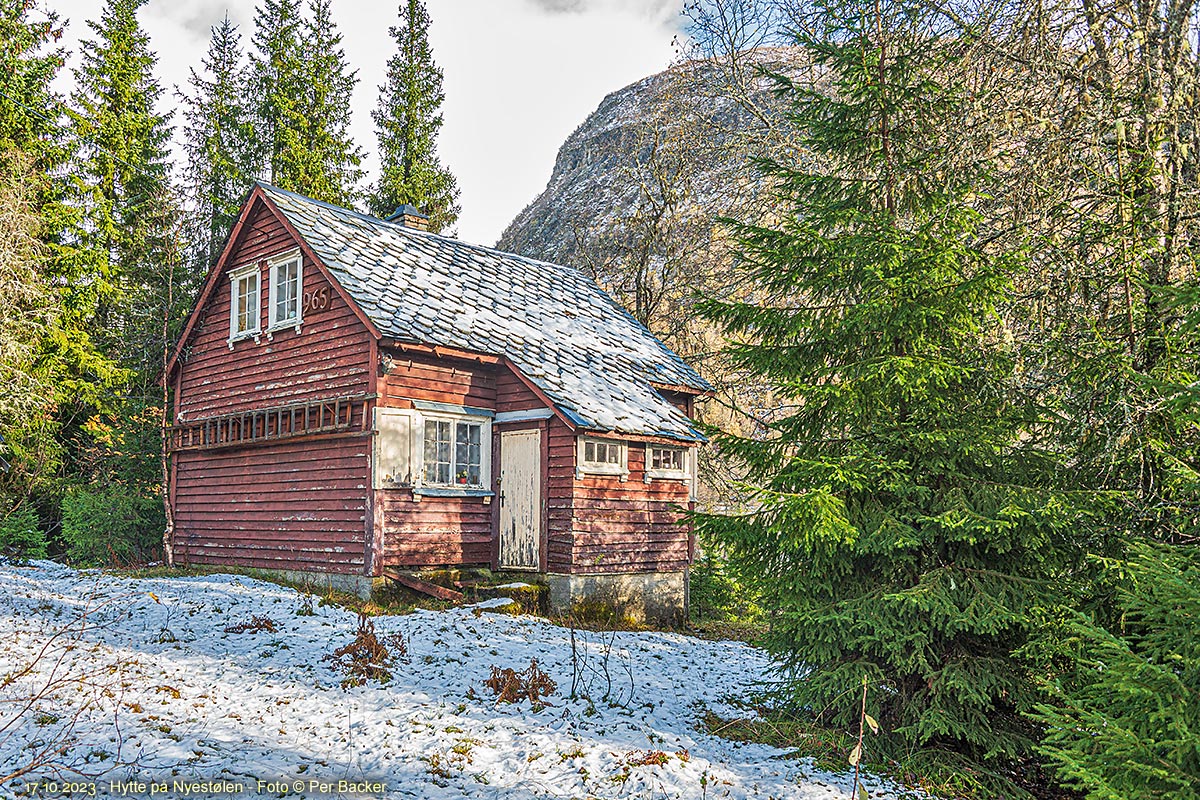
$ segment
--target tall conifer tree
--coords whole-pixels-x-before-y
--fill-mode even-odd
[[[261,177],[285,189],[294,189],[293,178],[299,171],[304,126],[303,107],[305,72],[303,61],[302,23],[299,0],[265,0],[256,12],[253,42],[256,52],[251,56],[249,89],[253,113],[255,153]]]
[[[26,0],[0,0],[0,75],[6,76],[0,96],[0,150],[16,149],[35,184],[31,189],[34,209],[40,220],[39,235],[45,245],[39,266],[43,283],[57,288],[59,313],[50,321],[54,334],[41,341],[38,367],[54,388],[55,402],[96,404],[104,393],[103,387],[117,377],[110,360],[100,353],[89,332],[94,305],[89,276],[91,265],[79,248],[74,247],[71,231],[79,226],[78,205],[69,202],[67,182],[56,178],[74,157],[76,138],[64,135],[64,101],[51,86],[64,62],[63,52],[54,46],[62,32],[57,16],[52,12],[44,14]]]
[[[172,249],[177,215],[169,174],[170,114],[158,111],[162,90],[153,72],[157,60],[135,15],[147,0],[110,0],[98,22],[88,21],[96,40],[85,42],[83,62],[77,70],[72,117],[76,136],[85,143],[77,171],[86,217],[81,239],[91,255],[97,306],[97,330],[104,338],[105,350],[121,364],[137,372],[145,386],[153,386],[153,374],[158,367],[159,321],[176,310],[162,308],[166,298],[164,254]]]
[[[353,88],[357,81],[356,73],[349,70],[341,43],[342,37],[331,17],[331,0],[310,0],[311,16],[303,40],[305,91],[303,98],[303,147],[297,152],[296,175],[291,179],[292,188],[305,195],[340,205],[349,205],[362,175],[362,154],[349,135],[350,111]]]
[[[370,201],[371,213],[387,217],[398,206],[410,203],[429,215],[430,230],[440,231],[454,224],[460,210],[457,202],[458,190],[454,176],[440,164],[435,146],[442,121],[440,108],[444,99],[442,71],[434,62],[428,38],[430,18],[422,0],[404,0],[400,7],[400,24],[389,29],[398,49],[389,61],[386,83],[380,87],[379,104],[373,115],[377,127],[381,174]]]
[[[721,448],[744,463],[757,504],[744,516],[699,515],[699,529],[727,546],[732,563],[760,589],[773,614],[768,643],[787,671],[791,701],[839,725],[858,731],[863,687],[868,687],[867,711],[881,724],[894,753],[916,746],[984,759],[1025,755],[1033,742],[1026,713],[1038,696],[1017,652],[1039,624],[1036,608],[1057,603],[1087,542],[1073,502],[1057,490],[1054,453],[1041,445],[1038,408],[1019,387],[1016,352],[996,310],[1009,296],[1010,260],[985,252],[971,200],[987,176],[952,162],[949,134],[970,109],[953,84],[954,66],[916,8],[859,0],[820,3],[819,24],[799,41],[830,84],[816,91],[789,84],[795,125],[812,157],[795,164],[770,164],[784,218],[777,227],[738,226],[738,235],[758,289],[745,302],[709,300],[705,311],[735,337],[729,355],[736,366],[768,381],[780,403],[755,437],[721,436]]]
[[[185,172],[188,192],[194,208],[195,222],[191,232],[193,253],[199,271],[203,272],[216,258],[235,220],[242,201],[256,177],[251,141],[253,128],[244,96],[246,72],[238,29],[227,16],[212,29],[210,43],[201,74],[193,70],[190,78],[191,94],[185,98],[187,167]]]
[[[131,547],[149,556],[136,541],[156,548],[163,531],[162,475],[158,448],[164,419],[162,394],[157,384],[172,326],[183,316],[185,298],[176,290],[179,212],[169,173],[170,115],[158,109],[162,91],[154,72],[157,61],[136,15],[147,0],[109,0],[98,21],[88,21],[95,39],[83,43],[83,61],[75,71],[77,88],[72,97],[71,120],[81,146],[73,177],[84,218],[77,240],[88,256],[90,269],[84,284],[94,290],[95,312],[92,324],[104,353],[121,367],[125,377],[104,412],[87,421],[80,431],[94,437],[76,436],[72,477],[77,484],[61,500],[62,534],[73,558],[89,558],[88,553],[120,553]]]

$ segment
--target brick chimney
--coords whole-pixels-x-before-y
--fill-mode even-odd
[[[428,231],[428,216],[420,212],[420,210],[410,204],[406,204],[397,208],[392,215],[386,218],[386,221],[400,224],[405,227],[411,228],[423,231]]]

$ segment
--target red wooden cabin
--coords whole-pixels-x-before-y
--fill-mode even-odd
[[[527,259],[426,232],[413,209],[386,222],[261,184],[253,189],[191,316],[166,373],[174,394],[171,484],[175,563],[250,567],[326,582],[365,593],[386,574],[469,566],[528,572],[549,584],[552,604],[561,609],[582,598],[609,599],[637,615],[676,616],[686,605],[686,573],[693,547],[678,512],[693,499],[697,445],[704,439],[691,422],[694,399],[711,387],[590,280],[574,269]]]

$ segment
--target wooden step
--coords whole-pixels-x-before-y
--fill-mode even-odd
[[[436,598],[453,602],[460,602],[464,600],[464,595],[460,592],[412,576],[397,572],[384,570],[383,576],[413,590]]]

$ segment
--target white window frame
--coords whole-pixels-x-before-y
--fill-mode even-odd
[[[261,299],[262,279],[261,270],[258,264],[252,264],[229,271],[230,287],[230,300],[231,304],[229,336],[228,341],[231,350],[235,341],[249,338],[253,338],[257,341],[261,334]],[[251,276],[255,277],[255,327],[244,330],[238,330],[238,317],[239,283],[244,279]]]
[[[576,470],[577,478],[587,475],[612,476],[617,477],[622,481],[626,480],[629,474],[628,465],[628,446],[626,442],[620,440],[597,437],[579,436],[577,442]],[[618,463],[587,461],[585,457],[586,447],[588,443],[604,445],[619,448],[620,457]]]
[[[301,250],[297,249],[271,258],[267,263],[268,285],[268,334],[288,328],[293,328],[298,334],[301,329],[303,310],[303,286],[304,264]],[[278,277],[279,268],[294,261],[297,262],[296,308],[296,317],[280,321],[277,317],[277,303],[280,284]]]
[[[645,451],[645,474],[647,482],[654,479],[690,481],[694,472],[693,454],[694,448],[654,443],[647,443]],[[674,450],[681,454],[681,468],[677,470],[673,469],[653,469],[652,464],[652,450]]]
[[[487,490],[491,488],[491,472],[492,418],[488,416],[469,414],[431,413],[423,410],[417,418],[418,422],[414,435],[418,466],[414,473],[416,485],[435,489],[472,491]],[[449,422],[451,426],[450,446],[451,450],[450,475],[451,483],[439,483],[426,480],[425,446],[425,431],[427,422]],[[458,470],[457,455],[457,424],[471,424],[480,426],[480,482],[476,484],[461,484],[456,482],[456,474]]]

